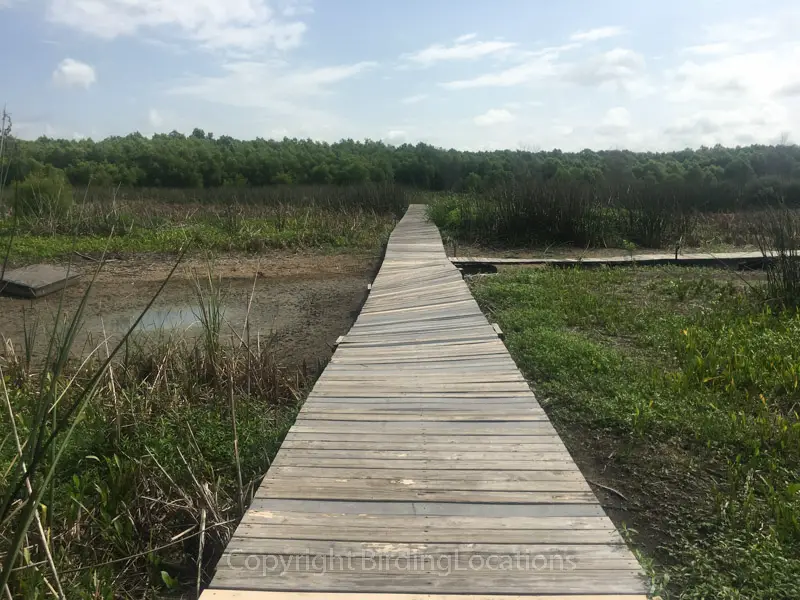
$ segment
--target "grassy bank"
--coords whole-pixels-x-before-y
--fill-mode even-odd
[[[127,190],[95,189],[70,191],[70,201],[64,202],[33,194],[32,204],[14,212],[13,190],[6,190],[5,210],[0,206],[0,248],[12,241],[13,257],[20,260],[63,256],[75,251],[85,254],[98,254],[104,249],[117,253],[159,252],[174,253],[187,243],[200,250],[258,252],[268,249],[319,249],[325,251],[378,248],[385,241],[395,222],[408,204],[409,194],[401,188],[389,184],[348,188],[328,187],[196,190]]]
[[[586,474],[616,490],[604,502],[617,521],[627,523],[634,544],[641,549],[655,585],[672,598],[787,599],[800,597],[800,425],[798,414],[800,366],[800,315],[794,311],[777,311],[763,292],[760,280],[723,271],[641,268],[620,270],[518,270],[473,280],[472,287],[481,305],[502,326],[508,347]]]

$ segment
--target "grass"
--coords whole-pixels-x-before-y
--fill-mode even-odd
[[[17,261],[65,256],[75,252],[97,256],[105,250],[115,253],[175,253],[188,242],[201,250],[259,252],[269,249],[317,249],[325,251],[378,248],[384,243],[395,222],[408,204],[409,194],[403,189],[388,185],[351,188],[279,188],[210,191],[146,190],[133,192],[118,190],[91,190],[75,191],[74,196],[83,199],[56,213],[45,210],[52,204],[42,201],[43,210],[21,214],[0,208],[0,246],[5,247],[13,235],[13,259]],[[9,207],[14,203],[10,191],[5,200]]]
[[[270,249],[289,249],[293,250],[314,249],[329,251],[378,248],[387,238],[393,227],[393,219],[366,215],[357,223],[350,222],[343,226],[332,219],[329,227],[318,225],[313,228],[302,224],[291,224],[279,230],[271,219],[244,219],[239,230],[232,232],[219,223],[203,222],[164,225],[157,228],[138,228],[129,234],[110,237],[89,234],[76,237],[68,234],[44,235],[18,232],[15,237],[12,256],[15,260],[63,257],[73,252],[97,256],[104,251],[112,253],[175,253],[189,242],[195,249],[221,251],[260,252]],[[0,239],[10,236],[11,224],[6,221],[4,230],[0,230]]]
[[[607,479],[630,500],[615,513],[632,528],[632,539],[650,560],[654,590],[672,598],[775,599],[800,597],[800,393],[800,314],[794,311],[773,312],[759,280],[745,282],[733,272],[675,268],[592,270],[518,270],[473,280],[472,287],[480,303],[503,328],[510,351],[536,389],[539,399],[585,470]]]
[[[193,595],[198,585],[207,583],[211,570],[295,417],[305,391],[316,371],[286,372],[277,366],[269,340],[250,339],[248,326],[230,344],[220,339],[223,325],[218,284],[213,276],[197,276],[196,293],[204,335],[193,341],[180,338],[145,342],[135,337],[127,338],[116,360],[102,367],[110,348],[99,344],[94,355],[82,363],[70,358],[53,367],[7,349],[0,361],[3,436],[0,440],[0,499],[11,501],[0,525],[0,558],[9,568],[9,593],[16,598],[41,598],[53,594],[76,599],[156,598],[165,595]],[[59,418],[78,401],[84,404],[66,423],[75,429],[71,436],[63,427],[54,440],[55,455],[45,452],[31,479],[34,492],[42,495],[35,514],[40,528],[25,526],[21,513],[31,503],[24,489],[14,489],[22,474],[20,454],[36,456],[36,436],[50,436],[55,427],[42,410],[59,412]],[[54,336],[59,354],[70,346],[63,327]],[[13,541],[21,531],[21,553],[12,558]],[[12,428],[21,442],[19,448],[11,439]],[[54,333],[46,328],[37,335]],[[49,482],[43,474],[53,471]]]

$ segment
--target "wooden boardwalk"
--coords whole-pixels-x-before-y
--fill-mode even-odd
[[[569,258],[541,257],[516,258],[451,256],[450,261],[458,267],[474,268],[494,266],[543,266],[566,267],[580,266],[585,267],[608,266],[664,266],[669,265],[723,267],[741,269],[761,269],[773,261],[772,255],[766,256],[761,251],[745,251],[739,252],[704,253],[688,253],[682,254],[666,253],[633,254],[599,257]]]
[[[424,206],[412,205],[390,238],[386,256],[363,310],[311,393],[222,558],[205,600],[439,600],[512,599],[644,600],[646,587],[638,564],[598,502],[491,325],[487,322],[455,267],[446,257],[438,230],[424,220]]]

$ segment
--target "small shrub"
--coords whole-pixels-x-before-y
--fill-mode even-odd
[[[772,259],[767,268],[766,293],[770,302],[782,308],[800,308],[800,215],[785,208],[765,210],[754,223],[754,237],[763,255]]]
[[[14,207],[16,214],[21,217],[51,218],[59,218],[66,215],[73,203],[72,187],[71,187],[64,171],[47,166],[40,170],[31,172],[16,188],[15,192]]]

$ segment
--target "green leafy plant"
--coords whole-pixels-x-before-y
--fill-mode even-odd
[[[36,218],[50,220],[64,219],[73,204],[73,193],[72,188],[64,172],[49,165],[31,172],[24,180],[15,185],[14,196],[14,209],[16,214],[23,218]]]

